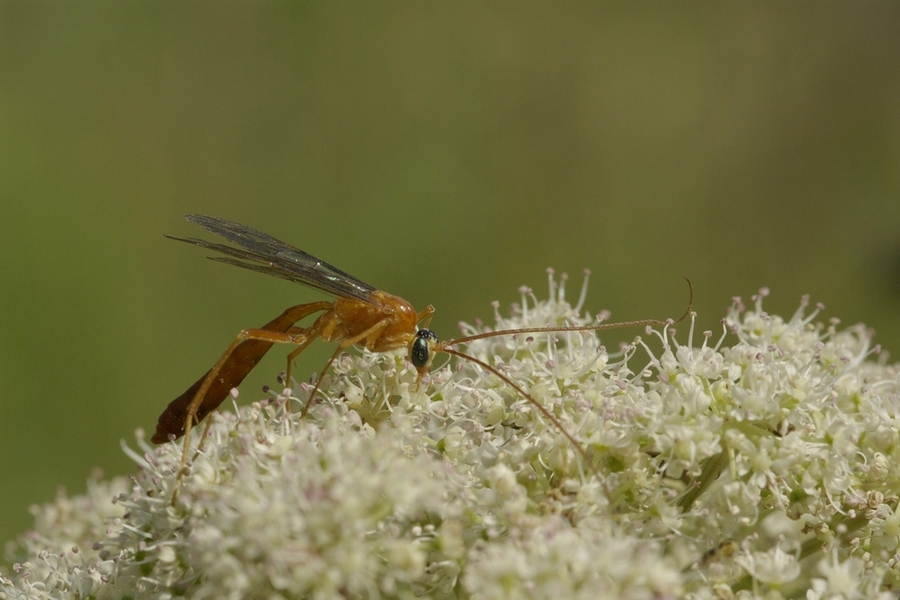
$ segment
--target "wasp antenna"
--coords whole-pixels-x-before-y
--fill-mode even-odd
[[[673,322],[672,324],[676,324],[680,323],[686,319],[690,314],[692,310],[693,296],[693,287],[691,281],[686,277],[684,278],[687,283],[689,287],[689,299],[687,307],[683,315]]]

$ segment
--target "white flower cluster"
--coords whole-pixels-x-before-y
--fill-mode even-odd
[[[303,421],[297,416],[311,386],[231,412],[218,413],[171,506],[181,445],[149,446],[138,433],[137,475],[105,482],[93,477],[84,496],[64,497],[36,510],[36,527],[9,549],[14,571],[0,578],[0,598],[496,598],[892,598],[900,583],[900,417],[900,369],[875,360],[867,329],[816,325],[804,304],[789,321],[762,311],[762,291],[749,311],[736,298],[717,343],[708,331],[695,347],[693,326],[684,341],[658,327],[614,356],[591,333],[558,332],[495,337],[475,341],[464,351],[490,364],[532,397],[524,398],[499,376],[462,359],[437,370],[420,387],[403,353],[343,355],[322,385],[323,396]],[[551,301],[537,302],[527,289],[510,319],[497,318],[496,329],[588,324],[565,300],[564,286],[551,278]],[[533,407],[532,399],[550,411],[557,425]],[[466,335],[488,329],[462,326]],[[580,443],[577,449],[557,424]]]

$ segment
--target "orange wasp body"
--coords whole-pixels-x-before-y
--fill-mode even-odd
[[[489,337],[514,334],[577,331],[591,331],[641,325],[667,325],[679,322],[689,314],[691,306],[678,321],[643,320],[582,326],[539,327],[487,332],[443,342],[427,327],[435,310],[430,305],[418,313],[406,300],[379,290],[340,270],[296,248],[249,227],[228,220],[202,215],[187,215],[187,219],[239,246],[238,248],[191,238],[169,237],[228,255],[212,259],[304,284],[336,296],[334,301],[321,301],[293,306],[260,328],[244,330],[236,337],[213,367],[180,396],[171,402],[159,418],[153,442],[159,444],[185,436],[180,476],[186,464],[192,427],[221,404],[233,388],[241,382],[275,343],[285,343],[297,346],[288,356],[285,383],[290,386],[291,363],[311,342],[319,338],[339,345],[323,370],[324,374],[343,348],[357,344],[377,353],[407,347],[409,359],[421,378],[428,373],[434,355],[439,352],[455,355],[470,361],[493,373],[526,399],[559,429],[576,448],[592,471],[597,474],[585,451],[548,410],[518,385],[491,365],[457,350],[453,346]],[[321,313],[309,328],[295,327],[297,322],[317,312]],[[318,389],[317,381],[303,410],[305,416]]]

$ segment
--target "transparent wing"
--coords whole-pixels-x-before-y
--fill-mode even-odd
[[[339,269],[301,250],[247,226],[228,220],[204,215],[192,214],[185,218],[241,247],[237,248],[194,238],[185,238],[166,235],[170,238],[226,254],[230,257],[208,257],[214,260],[256,271],[309,286],[334,295],[350,297],[370,302],[370,297],[375,288]]]

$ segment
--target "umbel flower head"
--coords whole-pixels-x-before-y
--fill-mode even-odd
[[[805,301],[789,320],[763,312],[763,290],[748,308],[736,298],[718,335],[655,329],[611,354],[591,331],[486,338],[464,350],[499,370],[545,407],[581,448],[498,376],[462,359],[446,364],[420,386],[403,353],[346,353],[325,377],[319,398],[305,420],[297,416],[311,385],[217,415],[171,505],[181,445],[149,446],[138,432],[137,449],[124,449],[139,464],[135,476],[107,481],[91,478],[86,495],[60,498],[35,510],[36,527],[8,549],[14,570],[0,579],[0,598],[568,598],[892,598],[900,583],[899,442],[900,370],[877,359],[868,329],[817,324]],[[550,277],[551,299],[539,303],[527,289],[509,318],[497,317],[497,329],[593,323],[565,300],[565,286]],[[487,330],[463,325],[466,335]]]

